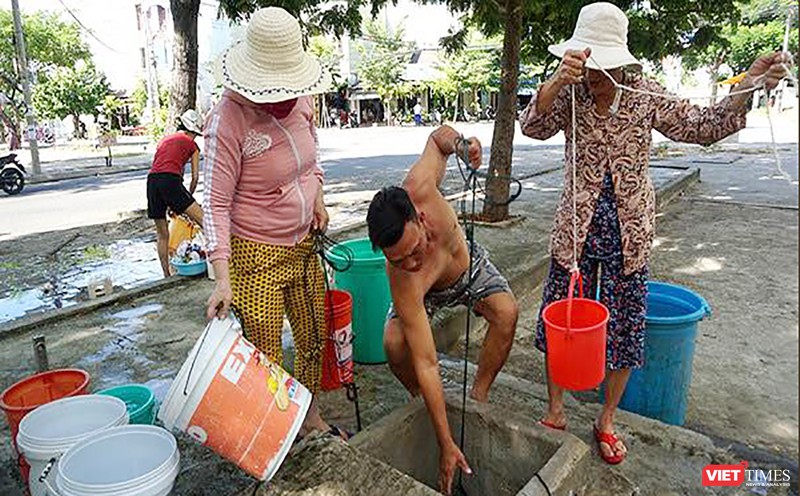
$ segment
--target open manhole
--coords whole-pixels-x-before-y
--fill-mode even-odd
[[[465,416],[466,430],[465,455],[474,475],[463,477],[463,485],[457,489],[457,477],[454,483],[454,495],[460,492],[469,496],[525,496],[562,494],[573,477],[573,472],[589,448],[571,434],[554,431],[538,426],[529,418],[515,415],[494,405],[480,404],[470,401],[467,405]],[[418,399],[370,426],[352,439],[350,445],[388,464],[431,488],[438,489],[438,447],[434,430],[423,401]],[[461,406],[459,401],[448,397],[447,404],[448,421],[456,441],[460,440]]]

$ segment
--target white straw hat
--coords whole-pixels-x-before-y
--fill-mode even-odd
[[[549,52],[562,59],[567,50],[583,50],[591,47],[591,58],[587,60],[586,67],[590,69],[612,69],[630,65],[641,67],[641,63],[630,53],[627,46],[628,20],[624,12],[614,5],[606,2],[599,2],[584,6],[580,11],[572,37],[565,42],[547,47]]]
[[[301,29],[297,20],[285,10],[277,7],[269,7],[255,11],[248,25],[245,39],[236,43],[223,54],[221,67],[223,85],[256,103],[273,103],[288,100],[299,96],[323,93],[329,88],[331,81],[330,75],[322,68],[317,60],[303,50]]]
[[[202,126],[200,117],[198,113],[193,109],[189,109],[184,112],[180,117],[180,121],[187,130],[193,133],[198,135],[202,135]]]

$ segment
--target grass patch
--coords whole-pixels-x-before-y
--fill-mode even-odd
[[[80,258],[80,262],[83,263],[94,262],[98,261],[105,260],[111,257],[111,253],[108,247],[103,246],[99,245],[90,245],[84,248]]]
[[[11,261],[4,261],[0,262],[0,270],[15,270],[21,268],[21,264],[17,262]]]

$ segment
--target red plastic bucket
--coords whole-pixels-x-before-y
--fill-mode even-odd
[[[569,390],[584,390],[596,388],[604,379],[606,368],[606,337],[609,312],[605,306],[597,301],[583,298],[583,288],[580,272],[574,271],[571,276],[568,295],[566,299],[553,302],[546,306],[542,315],[545,325],[547,354],[548,374],[555,384]],[[579,297],[574,299],[573,294],[576,279],[579,286]]]
[[[326,294],[325,307],[327,330],[327,338],[324,353],[321,385],[322,391],[331,391],[353,382],[353,352],[352,311],[353,299],[349,292],[338,290],[328,290]]]
[[[57,369],[30,376],[15,383],[0,394],[0,407],[4,411],[11,430],[12,444],[18,455],[18,462],[23,479],[27,485],[30,467],[25,459],[17,450],[16,439],[20,423],[23,417],[38,407],[55,400],[87,393],[90,377],[88,373],[79,369]]]

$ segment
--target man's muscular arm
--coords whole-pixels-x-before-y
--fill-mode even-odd
[[[403,186],[408,190],[418,191],[423,188],[431,187],[438,189],[444,177],[448,157],[457,151],[461,154],[465,153],[460,142],[463,138],[456,130],[447,125],[443,125],[431,133],[422,154],[407,175]],[[461,158],[469,163],[474,169],[481,165],[481,145],[477,138],[472,137],[465,141],[468,145],[467,156]]]
[[[423,397],[431,417],[439,445],[444,448],[454,443],[448,425],[444,395],[439,373],[438,362],[434,340],[423,302],[424,294],[417,280],[390,267],[390,283],[392,290],[394,309],[396,313],[409,349],[411,362]]]

